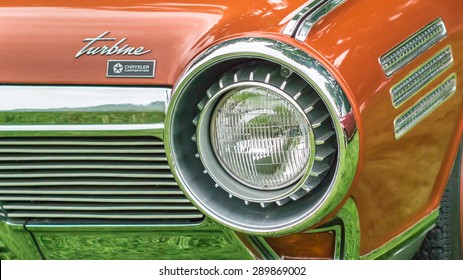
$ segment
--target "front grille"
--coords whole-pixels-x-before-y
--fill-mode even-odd
[[[31,138],[23,137],[21,138],[0,138],[0,202],[2,210],[0,215],[7,219],[13,218],[40,219],[98,219],[172,221],[195,222],[204,217],[189,201],[177,185],[167,163],[163,142],[155,137],[37,137]]]

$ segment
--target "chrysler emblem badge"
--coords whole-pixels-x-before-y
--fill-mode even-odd
[[[120,63],[118,63],[113,66],[113,70],[115,74],[119,74],[122,73],[123,67]]]
[[[106,76],[109,78],[155,78],[155,72],[156,60],[107,60],[107,71]]]

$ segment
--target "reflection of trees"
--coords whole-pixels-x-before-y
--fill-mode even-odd
[[[0,113],[0,122],[3,124],[127,124],[158,123],[164,121],[165,113],[165,103],[161,101],[157,101],[146,105],[120,104],[110,104],[90,107],[74,108],[65,107],[63,108],[41,109],[18,109],[13,111],[3,112]]]

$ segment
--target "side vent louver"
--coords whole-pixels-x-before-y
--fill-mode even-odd
[[[446,79],[446,80],[433,90],[418,101],[410,108],[396,118],[394,122],[395,134],[395,138],[398,139],[411,129],[418,123],[443,103],[455,93],[456,89],[456,76],[457,75],[453,74]]]
[[[404,41],[382,56],[380,59],[381,66],[388,77],[392,75],[397,71],[445,37],[447,33],[445,25],[442,19],[438,18],[420,30],[409,37]]]

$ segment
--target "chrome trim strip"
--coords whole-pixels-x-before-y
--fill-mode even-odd
[[[0,195],[25,195],[23,194],[32,195],[127,195],[125,196],[132,195],[146,196],[149,195],[181,195],[184,193],[179,189],[169,188],[162,184],[155,188],[149,189],[139,188],[131,186],[127,188],[118,189],[114,189],[110,187],[93,186],[89,189],[84,187],[65,188],[67,189],[51,187],[46,187],[38,189],[33,187],[31,188],[15,188],[11,189],[2,187],[0,190]],[[8,208],[7,205],[4,205],[5,209]]]
[[[344,0],[329,0],[325,2],[314,11],[305,18],[299,26],[296,32],[295,37],[298,41],[305,41],[310,31],[315,24],[329,13],[346,1]]]
[[[62,219],[66,218],[67,219],[127,219],[143,220],[148,219],[169,219],[200,219],[204,217],[200,212],[196,211],[188,212],[177,212],[167,214],[160,211],[157,213],[149,213],[145,210],[141,213],[124,213],[114,214],[110,212],[103,212],[99,213],[82,211],[77,212],[61,211],[40,211],[42,212],[34,211],[16,211],[16,210],[7,213],[8,218],[34,218],[51,219],[55,218]],[[137,211],[135,208],[133,211]]]
[[[343,230],[344,234],[342,240],[342,248],[343,254],[340,258],[347,260],[355,260],[359,258],[360,246],[360,222],[358,210],[355,201],[351,198],[349,198],[344,205],[336,215],[343,223]]]
[[[248,239],[253,246],[258,252],[264,260],[280,260],[281,258],[270,246],[265,240],[263,237],[253,236],[248,236]]]
[[[130,197],[118,196],[89,197],[87,196],[74,196],[60,197],[48,195],[44,196],[32,196],[14,195],[10,195],[6,196],[0,195],[0,199],[2,202],[9,201],[20,202],[18,201],[53,202],[73,202],[80,203],[87,202],[91,203],[95,202],[110,203],[184,203],[188,204],[189,200],[182,195],[166,197],[150,196],[135,197],[131,196]]]
[[[80,160],[107,160],[122,161],[126,160],[133,161],[146,161],[157,162],[166,160],[166,156],[143,156],[145,157],[135,156],[131,157],[125,156],[100,155],[74,155],[70,156],[68,155],[62,156],[64,155],[58,156],[32,156],[28,155],[24,156],[15,155],[11,156],[4,156],[0,155],[0,160],[5,161],[28,160],[37,161],[42,161],[67,160],[71,161]]]
[[[21,169],[25,170],[44,169],[50,170],[59,169],[97,169],[101,170],[112,169],[110,170],[127,169],[134,170],[138,169],[159,170],[168,170],[170,169],[168,165],[156,164],[156,162],[153,162],[149,164],[144,163],[138,164],[123,164],[119,165],[113,164],[101,164],[103,163],[87,164],[78,163],[72,164],[57,164],[53,163],[49,164],[44,164],[39,166],[32,164],[0,164],[0,170],[12,170]]]
[[[37,171],[33,173],[28,173],[27,176],[28,179],[43,178],[58,178],[62,179],[87,177],[109,178],[125,178],[148,179],[166,179],[173,178],[172,174],[166,174],[154,173],[147,171],[135,171],[131,173],[127,172],[115,171],[102,171],[98,170],[92,171],[66,171],[68,170],[58,171],[54,170],[52,171],[46,170],[48,171]],[[15,174],[0,172],[0,179],[17,179],[19,174]]]
[[[299,8],[300,9],[288,23],[285,28],[283,32],[283,35],[292,36],[290,37],[294,36],[297,29],[306,16],[313,12],[316,9],[322,4],[328,0],[314,0],[307,3],[306,3]]]
[[[432,229],[437,219],[439,214],[439,210],[437,209],[419,221],[401,234],[397,236],[393,239],[389,241],[377,249],[361,257],[361,259],[391,259],[399,253],[402,248],[406,248],[425,233]]]
[[[154,186],[158,185],[167,186],[176,186],[176,182],[172,180],[154,181],[144,182],[139,180],[133,179],[126,179],[122,180],[121,178],[111,180],[107,180],[102,182],[95,179],[87,180],[89,179],[83,180],[84,179],[76,180],[67,180],[65,178],[61,180],[55,180],[47,182],[39,181],[37,182],[25,179],[21,181],[17,180],[9,182],[0,181],[0,186],[3,187],[13,186],[17,187],[22,186],[46,186],[44,187],[53,186],[111,186],[122,186],[126,185],[135,186],[147,186],[145,185]],[[37,199],[29,199],[33,201]]]
[[[156,87],[119,87],[97,86],[30,86],[2,85],[0,89],[0,122],[3,126],[10,125],[77,125],[88,125],[105,125],[100,128],[107,130],[114,128],[104,126],[124,124],[124,126],[116,130],[129,129],[129,125],[147,125],[157,124],[156,129],[163,123],[171,89]],[[141,127],[141,129],[151,129],[151,127]]]
[[[453,64],[453,57],[451,47],[448,46],[419,67],[415,69],[406,77],[391,88],[390,92],[394,109],[399,107],[441,74]]]
[[[414,59],[423,53],[428,49],[446,37],[447,33],[445,25],[442,19],[438,18],[421,29],[409,37],[389,51],[380,58],[380,63],[383,70],[387,77],[389,77],[399,70]]]
[[[155,204],[153,205],[149,204],[127,205],[99,205],[76,203],[78,204],[69,204],[63,205],[59,203],[43,203],[39,204],[17,203],[12,203],[3,205],[3,209],[8,210],[22,210],[51,211],[79,211],[84,210],[88,211],[103,210],[107,211],[128,210],[153,210],[151,211],[160,210],[181,210],[185,211],[192,210],[197,210],[193,205],[189,204]]]
[[[398,116],[394,119],[395,139],[398,139],[411,129],[438,107],[442,104],[456,92],[456,74],[452,74],[446,79],[437,87],[429,93],[419,100],[411,107],[407,110]]]
[[[33,132],[42,131],[51,131],[49,132],[58,131],[131,131],[156,130],[163,129],[163,124],[159,123],[160,124],[121,124],[105,125],[101,124],[95,125],[38,125],[0,125],[0,132],[29,131]]]

